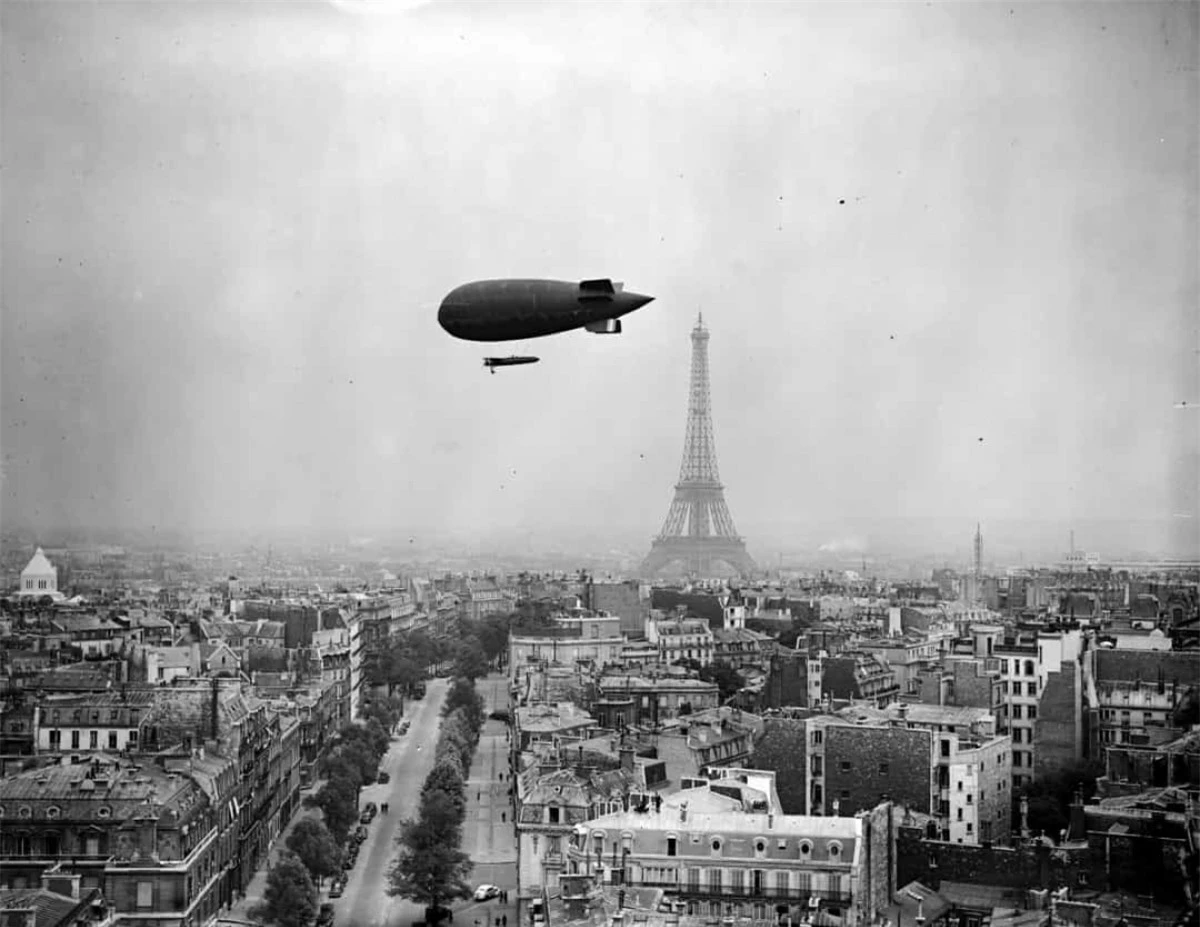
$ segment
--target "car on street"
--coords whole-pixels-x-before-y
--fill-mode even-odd
[[[315,927],[331,927],[334,923],[334,906],[328,902],[322,904],[316,921]]]
[[[474,893],[474,900],[479,901],[486,901],[500,896],[500,890],[496,885],[484,884],[477,887]]]
[[[345,882],[341,880],[338,880],[333,882],[328,893],[330,898],[340,898],[344,892]]]
[[[377,782],[381,784],[386,784],[390,782],[390,774],[385,771],[380,771],[377,778]]]
[[[364,808],[360,816],[360,823],[364,824],[368,824],[372,821],[378,810],[377,805],[373,802],[368,802]]]

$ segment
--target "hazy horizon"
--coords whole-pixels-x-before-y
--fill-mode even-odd
[[[426,533],[468,538],[569,533],[650,541],[667,513],[682,451],[692,324],[705,313],[716,443],[729,510],[752,555],[768,561],[788,544],[967,550],[977,520],[990,551],[1065,550],[1073,526],[1078,549],[1200,554],[1200,413],[1200,349],[1200,5],[1192,3],[546,4],[487,2],[0,3],[0,151],[5,189],[0,224],[0,397],[4,527],[161,526],[165,531]],[[488,377],[479,364],[488,347],[451,340],[435,323],[436,304],[457,283],[491,276],[611,277],[657,298],[612,338],[579,333],[503,346],[543,361]]]

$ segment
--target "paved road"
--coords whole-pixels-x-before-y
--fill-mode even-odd
[[[405,701],[405,718],[411,722],[410,731],[393,744],[379,766],[392,776],[388,784],[367,786],[361,792],[360,807],[373,800],[378,805],[387,800],[391,808],[387,815],[380,813],[370,825],[370,834],[360,848],[359,856],[342,897],[334,902],[338,927],[401,927],[423,919],[423,908],[406,900],[390,898],[386,893],[388,872],[396,853],[395,837],[400,821],[416,814],[421,786],[432,767],[440,720],[440,710],[448,690],[449,680],[436,679],[429,682],[425,699]]]

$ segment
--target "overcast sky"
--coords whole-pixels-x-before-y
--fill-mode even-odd
[[[156,524],[175,527],[550,528],[574,523],[656,533],[667,511],[683,445],[691,328],[700,310],[708,326],[716,440],[728,503],[743,534],[838,518],[1148,518],[1195,537],[1200,413],[1174,407],[1198,403],[1198,3],[581,3],[11,2],[2,2],[3,517],[14,524]],[[480,359],[495,349],[450,339],[435,322],[441,296],[463,281],[504,276],[617,279],[657,298],[612,338],[579,332],[501,347],[543,361],[487,376]]]

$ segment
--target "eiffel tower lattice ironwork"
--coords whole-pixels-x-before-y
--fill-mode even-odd
[[[714,563],[723,562],[743,576],[755,571],[755,564],[746,551],[743,539],[738,536],[724,497],[724,486],[720,483],[711,414],[708,357],[709,331],[704,328],[701,315],[691,333],[692,349],[688,414],[681,468],[672,503],[661,530],[641,568],[642,575],[653,575],[672,563],[682,562],[689,573],[701,576],[711,575]]]

